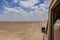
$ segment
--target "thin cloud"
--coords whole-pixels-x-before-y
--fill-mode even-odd
[[[45,0],[44,3],[41,3],[41,4],[34,6],[35,3],[38,3],[38,0],[28,0],[28,1],[25,1],[25,0],[22,1],[22,0],[14,0],[9,4],[6,0],[4,0],[4,1],[6,4],[3,3],[4,6],[4,10],[2,12],[5,14],[3,16],[0,15],[0,20],[3,20],[4,19],[4,20],[9,20],[10,19],[10,20],[15,20],[16,21],[20,20],[20,21],[34,20],[34,21],[36,20],[39,21],[39,20],[47,20],[47,15],[48,15],[48,8],[50,3],[49,2],[50,2],[50,0]],[[13,3],[16,4],[18,3],[19,6],[14,5],[14,7],[12,6],[13,5]],[[11,8],[10,5],[11,5]],[[12,2],[14,2],[12,3]]]

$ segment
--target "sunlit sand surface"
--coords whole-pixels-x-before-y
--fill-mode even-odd
[[[41,32],[41,27],[47,24],[45,23],[47,22],[8,22],[10,23],[6,22],[0,22],[0,40],[42,40],[43,35],[42,37],[43,34]]]

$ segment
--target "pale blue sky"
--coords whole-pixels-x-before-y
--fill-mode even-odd
[[[48,14],[48,8],[51,1],[49,0],[0,0],[0,21],[38,21],[47,20],[48,16],[47,18]]]

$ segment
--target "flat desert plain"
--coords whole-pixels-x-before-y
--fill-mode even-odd
[[[43,38],[43,33],[42,35],[41,30],[42,26],[46,26],[46,21],[40,21],[38,22],[0,22],[0,40],[42,40]]]

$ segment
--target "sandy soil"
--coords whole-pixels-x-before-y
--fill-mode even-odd
[[[46,25],[46,24],[45,20],[44,22],[0,22],[0,40],[42,40],[43,36],[42,37],[43,34],[41,32],[41,27]]]

